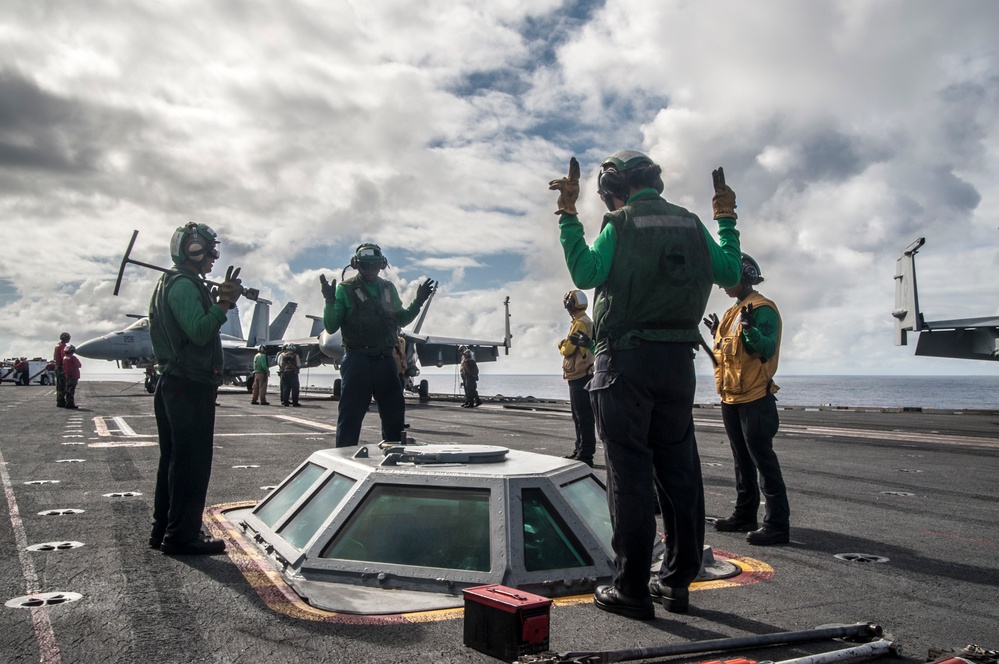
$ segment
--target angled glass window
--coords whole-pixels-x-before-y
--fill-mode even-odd
[[[277,522],[295,502],[299,500],[306,492],[325,472],[325,468],[316,464],[309,463],[304,466],[282,487],[277,490],[252,512],[263,522],[273,529]]]
[[[525,488],[522,492],[522,502],[524,537],[524,562],[526,571],[537,571],[589,566],[593,564],[591,558],[545,496],[542,490],[537,488]]]
[[[303,548],[332,513],[356,481],[342,475],[334,473],[307,501],[277,532],[288,542],[299,549]]]
[[[601,486],[593,476],[588,476],[563,486],[563,494],[574,508],[577,514],[585,520],[591,529],[605,546],[607,551],[613,551],[611,539],[613,533],[605,489]]]
[[[461,570],[490,571],[489,489],[455,488],[396,485],[376,485],[370,490],[362,503],[322,553],[320,557]]]

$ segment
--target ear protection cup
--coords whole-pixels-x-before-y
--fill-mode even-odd
[[[190,222],[184,226],[177,228],[172,237],[170,246],[171,256],[175,264],[180,264],[188,260],[201,261],[207,252],[214,260],[219,258],[217,234],[205,224]]]
[[[598,178],[598,192],[602,198],[606,200],[608,195],[623,200],[627,200],[628,196],[628,192],[627,177],[616,170],[610,169],[601,172]]]
[[[760,272],[759,264],[748,254],[742,253],[742,273],[741,282],[752,286],[763,282],[764,279]]]
[[[563,298],[563,304],[565,309],[570,312],[573,312],[580,309],[586,309],[588,305],[586,294],[583,291],[574,289],[566,293]]]
[[[198,235],[195,227],[192,226],[186,235],[182,245],[184,253],[188,258],[196,258],[204,253],[205,249],[204,243]]]

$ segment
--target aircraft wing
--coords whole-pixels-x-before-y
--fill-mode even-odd
[[[895,345],[907,345],[907,334],[911,332],[919,334],[915,354],[921,356],[945,357],[958,359],[999,360],[999,316],[994,316],[934,321],[927,321],[920,310],[917,289],[915,262],[915,255],[925,242],[925,238],[919,238],[904,250],[897,260],[895,279],[896,287],[895,307],[891,314],[895,319]]]
[[[422,335],[403,330],[402,335],[408,343],[414,345],[421,364],[425,366],[441,366],[458,364],[462,361],[458,349],[463,346],[467,347],[473,351],[473,356],[477,362],[487,362],[496,361],[499,357],[501,348],[506,351],[509,347],[508,341],[492,341],[458,338],[443,337],[434,335]]]

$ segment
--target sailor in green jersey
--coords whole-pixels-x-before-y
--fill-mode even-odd
[[[693,349],[702,341],[698,330],[713,283],[728,287],[740,282],[741,256],[735,210],[735,195],[717,170],[713,206],[721,244],[717,243],[695,214],[662,198],[661,168],[643,153],[625,149],[610,156],[602,163],[598,192],[609,210],[592,248],[588,246],[574,206],[578,196],[579,164],[572,158],[568,177],[550,181],[550,188],[559,191],[560,238],[571,279],[578,289],[595,289],[594,318],[595,373],[588,386],[606,456],[608,500],[613,528],[616,574],[612,585],[598,587],[593,600],[598,608],[637,619],[655,618],[653,599],[674,613],[688,610],[688,587],[700,570],[704,537],[704,496],[692,415],[695,384]],[[649,576],[655,532],[654,502],[657,492],[665,527],[667,552],[661,569],[650,584]]]
[[[217,235],[209,226],[192,222],[176,230],[171,241],[171,256],[176,266],[161,277],[154,291],[149,308],[150,336],[159,376],[154,398],[154,408],[159,438],[160,456],[155,489],[153,524],[149,545],[167,554],[213,554],[225,552],[224,543],[202,531],[202,519],[211,472],[217,387],[222,381],[223,358],[219,329],[243,292],[237,269],[229,268],[224,282],[219,285],[217,302],[202,279],[209,273],[219,255]]]
[[[320,278],[325,303],[324,328],[330,335],[340,328],[345,352],[340,367],[342,384],[336,432],[336,447],[358,445],[362,423],[372,397],[377,401],[379,411],[382,439],[386,441],[400,441],[405,419],[405,402],[394,353],[398,341],[397,330],[414,320],[436,284],[430,278],[419,286],[415,300],[407,307],[403,307],[396,288],[391,282],[377,276],[388,264],[378,245],[366,243],[357,248],[350,264],[359,273],[337,285],[336,281],[328,282],[323,274]]]
[[[251,405],[269,405],[266,395],[268,386],[269,372],[269,363],[266,346],[261,344],[258,349],[258,353],[254,357],[252,363],[252,382]]]

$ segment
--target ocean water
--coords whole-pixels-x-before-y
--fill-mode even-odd
[[[821,406],[865,407],[912,407],[954,409],[999,409],[999,376],[778,376],[777,382],[781,389],[777,395],[779,405],[812,407]],[[478,387],[480,395],[498,395],[568,400],[566,382],[558,375],[514,375],[481,373]],[[431,393],[461,395],[460,380],[454,373],[431,373],[426,371],[418,378],[428,380]],[[88,372],[85,366],[82,380],[134,381],[139,390],[142,385],[142,372],[133,370]],[[329,388],[339,375],[328,369],[301,372],[301,385]],[[695,401],[700,404],[719,403],[712,376],[698,376]],[[276,389],[277,377],[272,375],[271,389]]]

